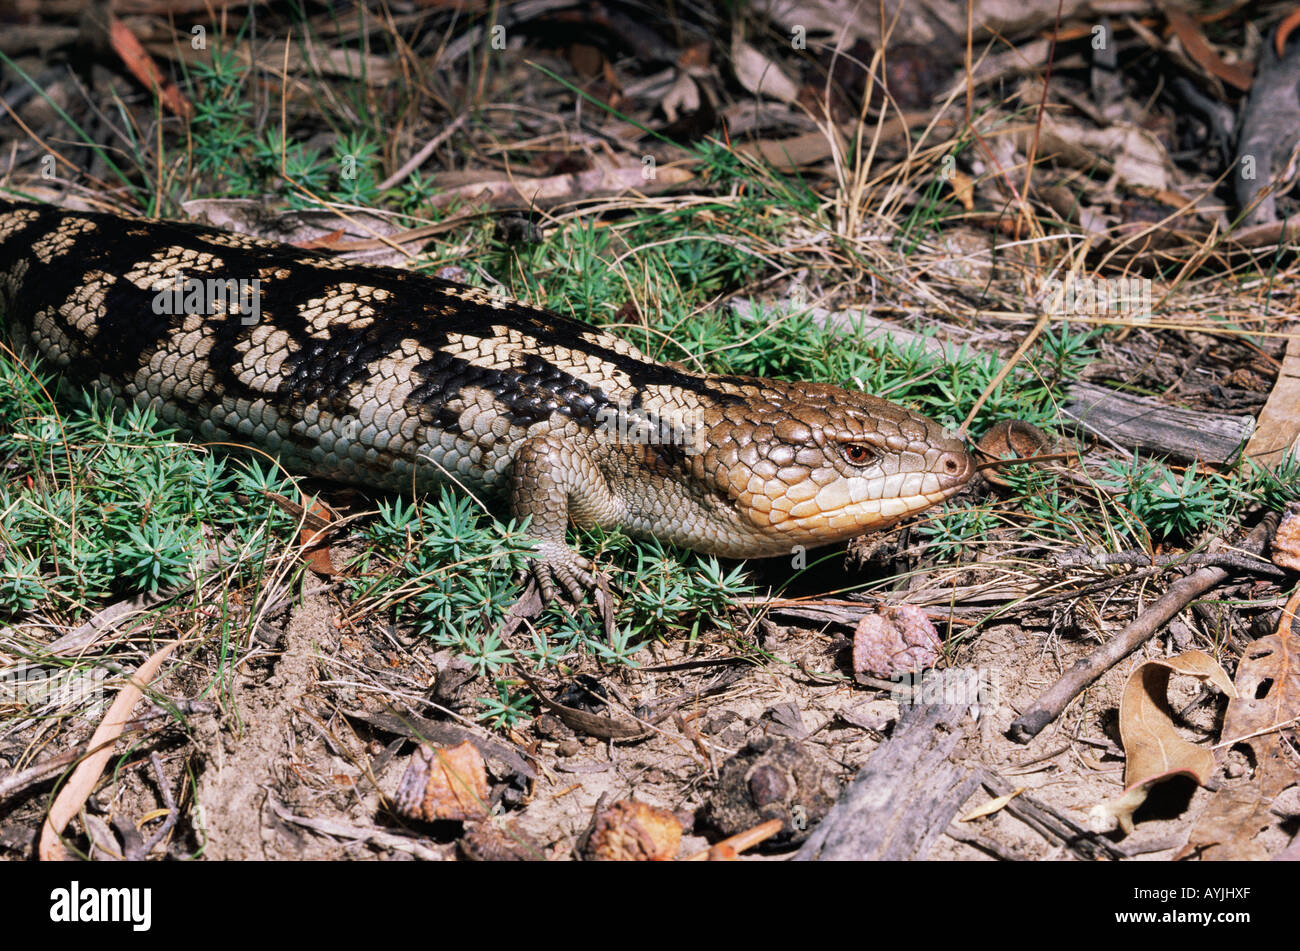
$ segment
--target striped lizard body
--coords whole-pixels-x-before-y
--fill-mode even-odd
[[[565,544],[566,525],[615,527],[699,551],[737,558],[778,556],[876,530],[935,504],[963,488],[974,468],[961,443],[933,421],[885,400],[832,386],[696,373],[652,360],[618,337],[586,324],[465,286],[398,269],[356,265],[327,255],[192,224],[137,219],[0,200],[0,292],[15,339],[76,382],[119,404],[150,405],[160,419],[199,439],[249,444],[277,455],[290,471],[378,489],[422,491],[449,480],[484,498],[504,500],[515,516],[529,516],[538,547],[534,573],[546,599],[560,582],[575,599],[592,584],[591,562]]]

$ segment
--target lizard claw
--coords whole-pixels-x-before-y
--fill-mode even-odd
[[[548,603],[556,597],[555,580],[560,583],[575,604],[585,600],[587,593],[597,587],[593,562],[559,542],[542,542],[537,547],[537,555],[531,566],[531,572],[539,586],[543,602]]]
[[[558,596],[557,581],[573,604],[578,604],[584,601],[589,593],[593,593],[606,638],[612,637],[616,630],[613,609],[613,602],[606,579],[596,571],[592,561],[560,542],[543,542],[537,545],[535,558],[528,570],[529,579],[524,592],[510,611],[501,633],[504,638],[512,634],[526,621],[538,615]]]

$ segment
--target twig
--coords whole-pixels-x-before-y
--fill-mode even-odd
[[[1192,600],[1225,580],[1229,573],[1223,568],[1206,566],[1177,581],[1146,611],[1102,647],[1074,665],[1027,710],[1012,722],[1007,735],[1016,742],[1027,743],[1055,719],[1076,696],[1121,660],[1139,647]],[[1269,513],[1238,547],[1245,552],[1260,552],[1277,526],[1277,513]]]
[[[945,833],[949,838],[962,842],[982,851],[1000,860],[1010,862],[1023,861],[1022,857],[1015,854],[1001,844],[957,823],[953,823],[946,828]]]
[[[97,750],[79,763],[49,809],[41,832],[38,853],[42,861],[64,860],[68,856],[61,837],[65,826],[82,807],[112,756],[113,744],[109,741],[118,738],[124,731],[133,708],[156,677],[164,661],[182,641],[178,639],[163,646],[141,664],[120,691],[92,736],[90,743]]]
[[[0,805],[9,799],[28,788],[49,780],[76,762],[88,752],[89,744],[80,744],[73,748],[21,771],[12,773],[0,779]]]
[[[1058,841],[1085,860],[1096,860],[1106,858],[1114,860],[1125,858],[1125,853],[1103,836],[1088,829],[1073,820],[1067,815],[1026,793],[1021,793],[1008,801],[1004,810],[1029,826],[1050,842]],[[1012,784],[996,772],[986,769],[981,774],[982,785],[994,796],[1007,796],[1013,791]]]
[[[457,117],[427,143],[395,172],[377,186],[377,190],[382,192],[392,188],[403,181],[425,161],[431,154],[464,124],[468,117],[468,111]]]
[[[128,861],[138,861],[147,858],[153,848],[169,834],[179,819],[179,810],[164,773],[161,759],[156,752],[152,752],[150,758],[163,802],[168,811],[168,815],[162,826],[141,845],[138,850],[129,850],[126,855]]]
[[[1030,611],[1042,609],[1064,601],[1075,600],[1100,591],[1144,580],[1164,572],[1160,567],[1152,567],[1119,576],[1097,580],[1066,591],[1062,593],[1031,600],[1032,595],[1026,595],[1023,601],[998,610],[998,617],[1010,617]]]
[[[1073,567],[1077,566],[1100,567],[1111,565],[1211,567],[1234,568],[1249,572],[1267,574],[1279,577],[1286,577],[1288,573],[1259,557],[1228,550],[1216,552],[1163,555],[1153,555],[1139,551],[1130,551],[1107,553],[1093,553],[1079,549],[1065,553],[1057,558],[1057,567]]]
[[[781,819],[773,819],[717,843],[708,849],[688,856],[684,861],[705,861],[718,858],[730,858],[743,851],[752,848],[781,831],[783,824]]]
[[[75,764],[88,754],[98,749],[116,742],[120,737],[110,739],[93,748],[89,743],[83,743],[23,770],[0,776],[0,806],[29,788],[46,782]],[[133,719],[124,726],[122,736],[144,731],[148,721],[173,716],[172,710],[157,709]],[[213,713],[217,712],[217,705],[209,701],[178,700],[172,703],[177,712],[182,714]]]

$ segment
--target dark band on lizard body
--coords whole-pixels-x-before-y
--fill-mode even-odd
[[[356,265],[324,254],[195,225],[66,211],[53,207],[0,201],[0,295],[17,338],[70,378],[116,402],[152,406],[160,419],[202,439],[246,443],[277,454],[291,471],[382,489],[420,491],[449,480],[487,498],[503,498],[517,516],[531,516],[547,594],[553,573],[572,593],[590,583],[589,562],[565,545],[565,525],[614,527],[728,557],[765,557],[837,542],[890,524],[948,498],[968,481],[974,468],[961,443],[931,420],[882,399],[832,386],[694,373],[651,360],[623,340],[589,325],[475,289],[399,269]],[[195,312],[159,313],[160,292],[178,275],[197,281],[257,281],[260,309],[257,319],[208,301]]]

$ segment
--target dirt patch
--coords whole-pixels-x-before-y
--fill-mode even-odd
[[[577,858],[600,809],[629,798],[661,808],[683,825],[678,858],[705,851],[740,819],[783,818],[783,831],[746,859],[788,858],[815,827],[832,801],[895,733],[902,708],[897,694],[848,679],[849,629],[758,626],[751,637],[706,636],[651,645],[639,669],[605,667],[589,657],[567,678],[531,675],[545,695],[569,706],[601,694],[589,711],[597,720],[641,725],[639,736],[612,739],[590,736],[550,710],[512,730],[493,734],[472,720],[495,687],[449,653],[375,618],[354,630],[341,630],[332,594],[302,596],[278,626],[266,625],[259,637],[278,637],[273,651],[253,650],[237,665],[217,716],[192,716],[189,734],[157,733],[141,747],[160,754],[162,783],[147,755],[130,755],[97,792],[87,811],[122,830],[163,805],[162,784],[175,791],[181,814],[175,833],[153,853],[221,859],[280,859],[517,857],[559,859]],[[1009,724],[1064,670],[1100,643],[1087,629],[1025,621],[994,625],[948,650],[946,669],[979,671],[991,689],[961,717],[951,762],[971,773],[980,771],[1085,829],[1093,807],[1121,792],[1124,763],[1115,724],[1120,693],[1129,672],[1146,658],[1175,651],[1190,632],[1177,625],[1099,680],[1027,746],[1007,739]],[[448,748],[467,739],[482,753],[487,768],[489,817],[485,823],[426,822],[399,815],[392,803],[420,738]],[[958,860],[1079,858],[1073,847],[1005,808],[939,836],[925,857]],[[1180,849],[1212,792],[1173,782],[1140,811],[1133,835],[1104,834],[1104,845],[1134,859],[1166,859]],[[1190,687],[1176,698],[1188,737],[1208,743],[1222,724],[1223,698]],[[28,855],[44,810],[40,796],[22,799],[0,822],[10,855]],[[174,668],[160,686],[172,696],[198,693],[213,681],[192,663]],[[956,818],[991,800],[993,791],[977,785],[957,811]],[[89,851],[85,828],[74,822],[69,841]]]
[[[304,698],[316,680],[316,658],[321,644],[336,641],[338,636],[332,625],[333,610],[322,595],[308,597],[294,608],[284,628],[280,654],[269,677],[246,671],[235,673],[233,697],[237,715],[233,729],[208,736],[207,764],[198,783],[197,816],[209,859],[325,858],[338,856],[338,849],[284,827],[267,808],[267,795],[290,796],[299,784],[293,774],[293,754],[307,733],[301,715]]]

